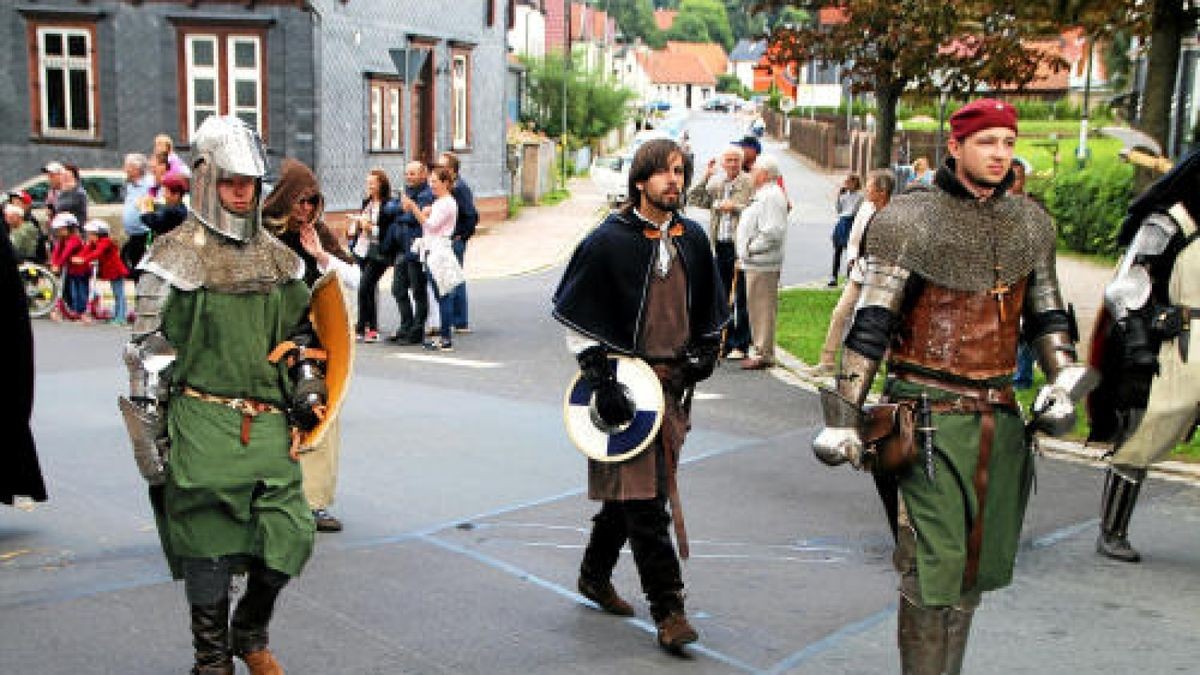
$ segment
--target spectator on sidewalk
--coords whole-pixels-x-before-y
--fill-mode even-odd
[[[455,153],[447,151],[439,155],[437,166],[447,168],[453,173],[451,194],[457,206],[457,214],[454,230],[451,236],[451,246],[459,265],[463,267],[468,241],[475,233],[479,218],[471,189],[461,176],[459,159]],[[442,311],[440,319],[441,324],[450,323],[456,333],[470,333],[466,282],[456,287],[452,294],[451,311],[449,315]]]
[[[758,156],[762,153],[761,142],[753,136],[746,136],[732,144],[739,147],[743,150],[742,171],[748,174],[752,169]]]
[[[62,295],[61,307],[56,307],[51,316],[54,320],[86,320],[85,312],[88,299],[88,292],[91,270],[89,265],[74,262],[73,259],[82,251],[83,243],[78,233],[79,224],[75,216],[67,210],[56,215],[51,222],[51,229],[55,237],[50,258],[52,271],[56,274],[65,274]]]
[[[453,351],[452,338],[453,292],[442,293],[429,270],[428,253],[438,247],[450,246],[457,221],[457,203],[450,192],[455,180],[453,172],[447,167],[438,166],[433,171],[429,181],[430,190],[435,199],[427,211],[406,195],[401,199],[404,210],[413,215],[422,225],[422,236],[419,245],[422,260],[426,262],[426,274],[438,300],[440,319],[440,339],[424,343],[427,349],[441,351]]]
[[[174,145],[171,137],[167,134],[163,133],[156,136],[154,140],[153,155],[157,155],[165,153],[167,158],[167,172],[177,174],[186,178],[191,176],[190,170],[187,165],[174,151]]]
[[[360,213],[351,216],[348,231],[352,251],[362,270],[362,275],[358,291],[358,319],[356,330],[359,342],[374,343],[379,341],[379,329],[377,303],[378,282],[390,265],[390,261],[383,253],[380,245],[389,233],[400,213],[398,203],[392,199],[390,180],[382,169],[372,169],[366,178],[365,193]]]
[[[89,201],[87,194],[80,183],[80,177],[79,168],[72,164],[67,164],[59,175],[60,189],[56,198],[55,214],[69,212],[74,215],[77,223],[83,223],[87,221]]]
[[[390,250],[395,249],[392,288],[392,293],[398,308],[401,322],[395,334],[388,339],[392,342],[403,344],[420,344],[423,340],[424,327],[428,317],[430,303],[427,288],[427,280],[418,255],[413,249],[413,242],[421,236],[421,224],[412,213],[402,210],[389,234],[394,243],[383,248]],[[413,161],[406,166],[404,196],[416,203],[421,210],[429,206],[435,201],[428,184],[428,173],[423,162]]]
[[[935,173],[930,167],[928,159],[922,156],[915,159],[912,165],[913,175],[912,182],[928,187],[932,185],[933,177]]]
[[[854,217],[863,202],[863,195],[861,189],[861,180],[857,174],[848,174],[836,198],[837,219],[831,235],[834,251],[831,275],[827,286],[832,287],[837,287],[842,257],[847,246]]]
[[[760,370],[774,365],[774,350],[779,280],[782,266],[787,226],[788,205],[786,197],[778,184],[779,170],[778,162],[770,154],[758,157],[751,175],[756,192],[753,198],[742,214],[736,237],[737,258],[746,280],[748,306],[753,344],[749,358],[740,366],[745,370]]]
[[[48,189],[44,202],[48,210],[48,217],[51,221],[57,212],[57,202],[59,193],[61,189],[61,183],[62,175],[66,170],[64,165],[58,161],[51,161],[42,167],[41,172],[47,175]]]
[[[161,193],[163,181],[170,171],[169,155],[164,152],[159,152],[151,155],[149,159],[149,169],[152,180],[152,184],[148,192],[149,195],[157,201],[162,201],[163,197]]]
[[[24,209],[12,203],[5,203],[3,207],[7,234],[14,253],[18,261],[36,260],[37,256],[40,233],[37,226],[26,220]]]
[[[184,203],[184,198],[188,190],[188,179],[178,174],[166,174],[160,187],[161,203],[156,203],[154,199],[147,196],[143,197],[142,208],[146,210],[140,215],[140,223],[155,235],[166,234],[182,224],[188,215],[188,208]]]
[[[147,171],[147,157],[139,153],[130,153],[125,156],[123,166],[126,178],[124,189],[124,205],[122,222],[127,239],[121,250],[122,259],[136,282],[138,275],[137,266],[144,254],[148,241],[150,230],[142,221],[142,212],[141,205],[153,185],[153,180]]]
[[[742,170],[744,150],[739,145],[732,145],[721,152],[719,173],[716,159],[710,160],[704,173],[687,194],[692,206],[710,209],[709,238],[713,245],[723,290],[723,297],[728,304],[733,319],[727,330],[723,356],[732,359],[744,358],[751,343],[751,329],[747,307],[746,282],[743,271],[738,269],[735,241],[741,215],[756,191],[750,174]]]
[[[121,326],[126,325],[128,315],[125,294],[125,281],[128,276],[128,269],[122,261],[117,247],[110,237],[108,223],[99,219],[92,219],[86,223],[84,228],[87,235],[87,242],[80,253],[73,260],[89,265],[97,264],[95,278],[109,283],[114,300],[114,308],[110,323]]]
[[[866,180],[865,199],[855,216],[850,233],[847,250],[848,281],[831,316],[830,323],[816,371],[819,376],[832,376],[836,368],[835,360],[838,348],[845,334],[846,323],[858,302],[866,268],[862,242],[869,222],[877,211],[887,205],[895,188],[896,180],[893,173],[886,169],[877,169],[869,173]]]

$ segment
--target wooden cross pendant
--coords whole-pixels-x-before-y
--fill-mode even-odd
[[[1011,292],[1011,288],[1007,285],[997,281],[996,285],[987,292],[995,297],[998,304],[999,316],[1002,323],[1006,320],[1006,316],[1004,300],[1007,295]]]

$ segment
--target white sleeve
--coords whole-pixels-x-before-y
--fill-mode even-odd
[[[859,252],[867,224],[876,210],[874,204],[868,201],[864,201],[855,216],[849,236],[846,254],[847,260],[853,260],[859,257]]]
[[[321,266],[318,262],[318,269],[323,274],[327,272],[331,269],[336,272],[341,282],[347,286],[350,290],[357,290],[361,279],[361,271],[358,266],[347,263],[339,258],[330,254],[327,257],[327,262],[325,266]]]
[[[571,329],[566,329],[565,338],[568,350],[574,355],[578,355],[587,349],[593,346],[599,345],[600,343],[578,332]]]

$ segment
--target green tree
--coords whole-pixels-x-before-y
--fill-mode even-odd
[[[874,92],[878,110],[874,165],[885,168],[890,162],[896,123],[896,110],[901,94],[912,88],[927,92],[970,93],[982,86],[1025,85],[1037,76],[1041,67],[1060,69],[1067,67],[1061,57],[1027,44],[1024,39],[1038,36],[1036,23],[1018,14],[1013,5],[1034,3],[1004,3],[985,0],[839,0],[845,20],[828,25],[776,26],[771,36],[772,58],[779,64],[819,60],[840,65],[854,92]],[[781,0],[759,0],[757,7],[778,9],[788,5],[814,12],[833,2],[800,2]]]
[[[695,17],[706,24],[708,39],[704,41],[719,43],[728,52],[734,46],[734,38],[725,6],[721,0],[683,0],[679,9],[679,13],[669,34],[676,35],[675,28],[686,25],[685,30],[695,33]]]
[[[708,43],[713,41],[708,30],[708,24],[699,16],[695,14],[681,14],[674,21],[671,28],[666,33],[666,37],[671,40],[676,40],[688,42],[699,42]]]
[[[665,44],[665,38],[654,22],[653,9],[650,0],[608,0],[607,5],[608,11],[616,20],[622,33],[631,41],[638,38],[653,48],[662,48]]]
[[[626,105],[634,96],[633,92],[615,85],[603,75],[572,69],[566,74],[567,134],[577,140],[592,141],[603,136],[623,123],[626,115]],[[561,55],[551,54],[542,59],[522,58],[527,70],[527,95],[529,104],[522,122],[532,123],[536,129],[554,137],[562,135],[563,109],[563,86],[565,63]]]

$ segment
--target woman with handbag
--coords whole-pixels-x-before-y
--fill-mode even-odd
[[[362,268],[362,275],[358,293],[358,319],[356,330],[359,341],[373,343],[379,341],[377,302],[377,291],[379,280],[390,265],[391,259],[382,251],[380,244],[399,214],[398,206],[391,196],[391,185],[386,173],[381,168],[369,171],[366,181],[366,193],[360,214],[351,217],[347,235],[352,239],[352,252]]]
[[[455,177],[449,168],[438,166],[433,169],[428,182],[435,201],[425,210],[406,195],[402,197],[402,207],[419,221],[422,227],[422,237],[412,244],[419,251],[438,302],[440,317],[440,338],[424,343],[427,350],[452,351],[451,322],[445,319],[453,315],[451,290],[462,281],[462,273],[452,252],[450,238],[454,230],[457,216],[457,204],[450,193]]]

